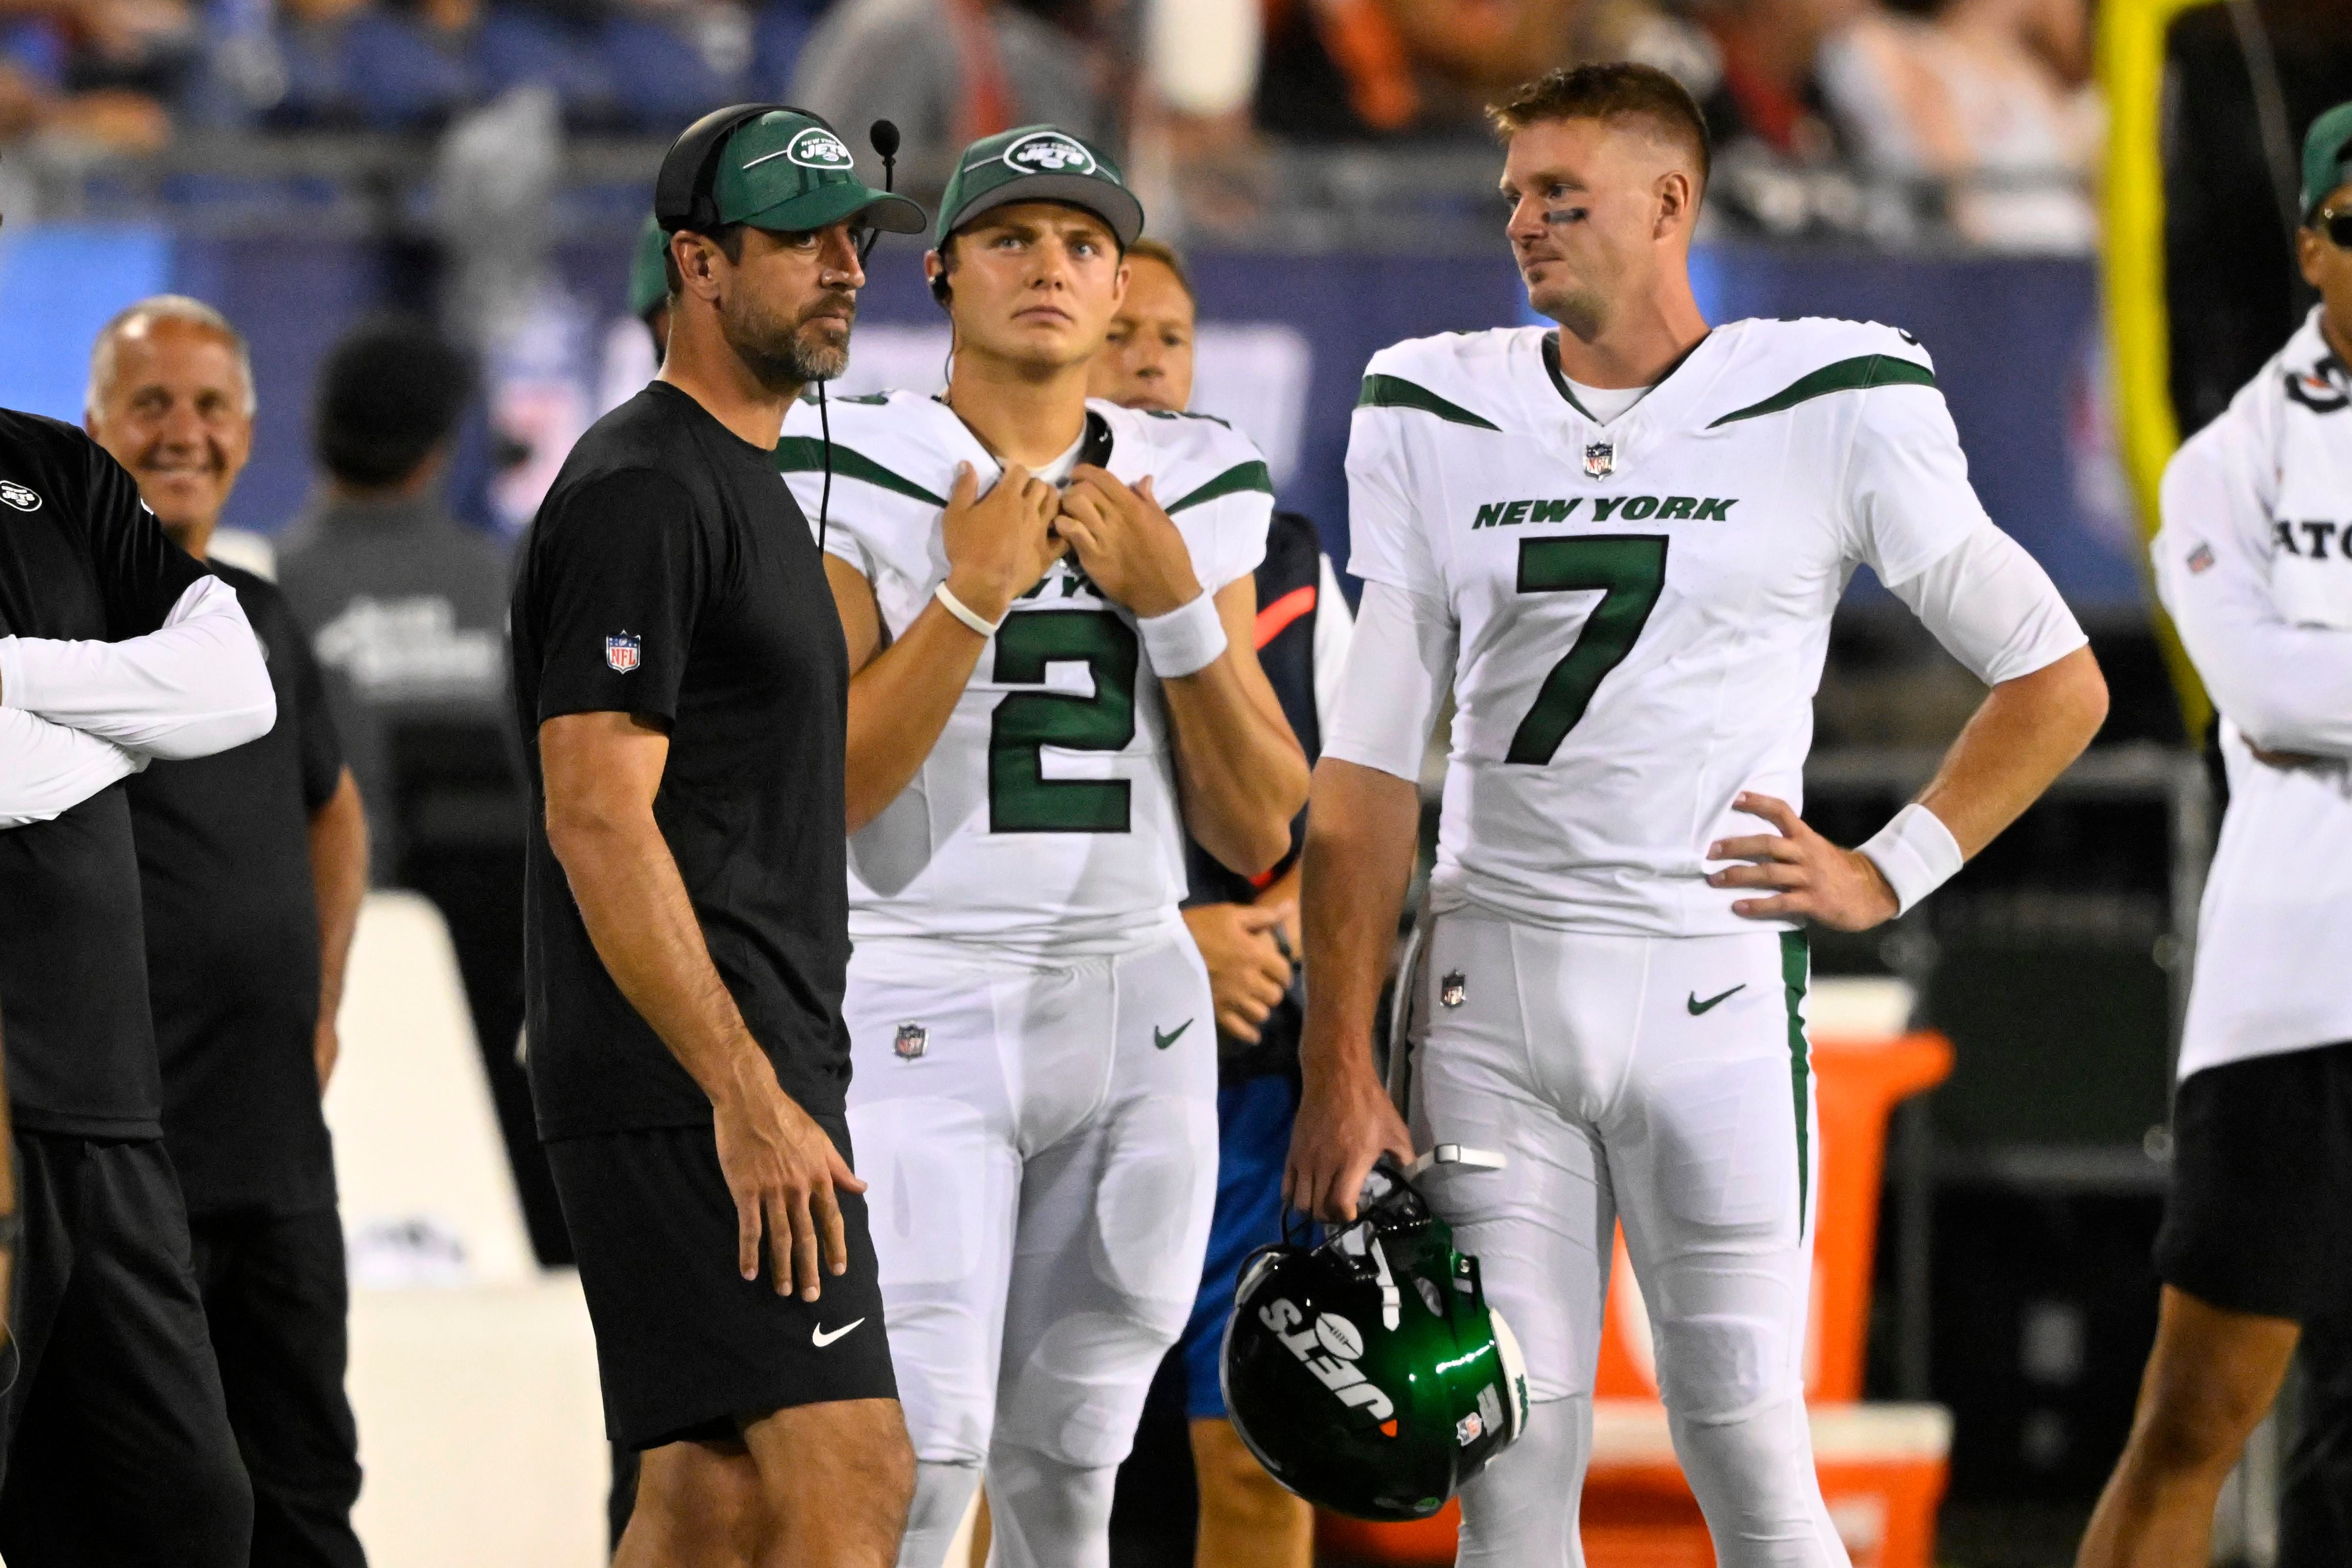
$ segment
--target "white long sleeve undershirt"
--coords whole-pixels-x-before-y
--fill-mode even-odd
[[[117,781],[144,769],[149,759],[112,742],[12,708],[0,707],[0,831],[53,819]]]
[[[207,575],[189,585],[157,631],[117,642],[0,637],[0,709],[18,710],[155,758],[182,759],[213,754],[267,734],[276,721],[275,697],[259,644],[230,584]]]

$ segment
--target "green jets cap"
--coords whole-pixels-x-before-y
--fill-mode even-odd
[[[635,241],[627,281],[627,308],[630,315],[642,320],[667,300],[668,289],[665,262],[667,237],[649,213],[639,231]]]
[[[809,232],[858,216],[865,224],[891,233],[919,234],[926,227],[922,209],[907,198],[872,189],[857,176],[850,150],[830,128],[812,117],[779,108],[747,122],[727,138],[710,187],[720,224],[742,223],[771,232]]]
[[[2352,101],[2330,109],[2315,119],[2305,137],[2302,163],[2302,196],[2305,218],[2308,221],[2330,194],[2352,180]]]
[[[1133,243],[1144,227],[1144,211],[1111,160],[1077,136],[1049,124],[1016,128],[975,142],[964,151],[942,196],[934,246],[944,246],[949,236],[991,209],[1015,203],[1043,201],[1065,203],[1097,215],[1109,226],[1123,249]]]

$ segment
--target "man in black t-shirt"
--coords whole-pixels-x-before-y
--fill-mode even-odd
[[[181,1194],[162,1142],[160,1086],[142,931],[142,890],[126,792],[112,786],[154,760],[211,755],[268,731],[277,703],[258,646],[233,590],[170,542],[127,474],[87,436],[56,421],[0,410],[0,995],[25,1229],[11,1316],[22,1363],[0,1399],[6,1475],[0,1495],[0,1552],[14,1568],[163,1563],[246,1568],[253,1512],[194,1280]]]
[[[234,1426],[256,1493],[252,1568],[360,1568],[365,1558],[349,1519],[361,1485],[355,1425],[345,1394],[347,1286],[331,1154],[320,1100],[338,1048],[333,1016],[367,874],[367,825],[329,711],[320,669],[282,595],[261,576],[214,562],[212,571],[234,588],[268,656],[278,717],[268,735],[213,756],[152,766],[127,785],[142,881],[149,985],[163,1079],[164,1136],[187,1205],[196,1273]],[[253,392],[243,337],[215,311],[194,300],[168,295],[138,302],[107,324],[93,353],[87,426],[130,473],[174,543],[202,562],[251,445]]]
[[[683,135],[665,162],[656,205],[669,239],[672,331],[660,379],[593,426],[573,448],[525,540],[510,614],[516,700],[534,793],[527,886],[526,982],[531,1086],[596,1333],[609,1435],[644,1455],[635,1510],[615,1556],[625,1567],[756,1561],[880,1568],[894,1562],[913,1475],[844,1115],[848,1042],[839,1016],[847,947],[844,775],[847,655],[814,541],[771,463],[786,406],[806,382],[840,374],[862,274],[856,239],[868,226],[919,231],[920,210],[865,187],[831,128],[793,111],[714,115]]]

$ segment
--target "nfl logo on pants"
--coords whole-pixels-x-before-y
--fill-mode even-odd
[[[616,672],[628,672],[639,668],[641,639],[635,636],[625,634],[605,638],[605,658],[609,668]]]

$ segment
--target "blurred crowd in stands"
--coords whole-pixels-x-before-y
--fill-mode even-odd
[[[1898,240],[1925,227],[2006,250],[2081,251],[2094,234],[2086,178],[2100,127],[2088,80],[2089,0],[0,0],[0,141],[32,136],[132,153],[163,149],[179,128],[428,133],[521,86],[549,89],[572,133],[666,135],[708,106],[779,95],[857,124],[887,113],[907,132],[906,173],[919,188],[944,174],[945,149],[999,127],[1051,119],[1183,171],[1239,170],[1281,145],[1442,144],[1479,136],[1478,108],[1502,88],[1566,60],[1633,57],[1672,69],[1703,102],[1718,137],[1720,220],[1782,235],[1844,234]]]

